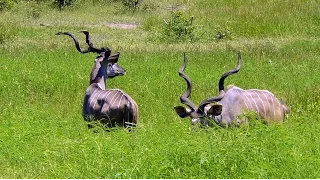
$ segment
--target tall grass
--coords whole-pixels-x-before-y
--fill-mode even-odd
[[[5,41],[0,48],[0,153],[0,178],[320,178],[319,144],[320,82],[319,78],[320,56],[319,28],[316,1],[273,1],[266,4],[261,1],[232,2],[224,1],[207,2],[202,1],[164,2],[160,5],[151,1],[142,1],[156,6],[155,10],[150,12],[142,11],[119,14],[113,8],[117,3],[106,6],[86,4],[87,9],[77,8],[60,11],[40,3],[40,16],[36,19],[24,16],[28,5],[2,13],[0,18],[3,22],[14,24],[10,29],[15,35],[13,40]],[[258,121],[250,121],[249,125],[236,128],[191,128],[189,119],[181,119],[175,114],[173,107],[180,104],[179,97],[187,86],[177,73],[183,62],[183,51],[187,54],[189,60],[186,72],[193,81],[194,87],[191,98],[196,103],[217,93],[217,82],[222,73],[234,67],[236,63],[238,50],[241,50],[244,64],[238,74],[228,77],[225,84],[234,84],[244,89],[255,88],[270,90],[279,97],[286,100],[292,112],[283,125],[266,125]],[[75,31],[87,28],[92,34],[92,39],[96,46],[109,46],[112,50],[121,52],[119,64],[126,68],[128,74],[107,81],[108,88],[120,88],[134,98],[139,106],[140,125],[136,130],[129,133],[121,128],[110,132],[88,130],[81,114],[84,92],[88,84],[88,78],[95,56],[94,54],[81,54],[76,51],[70,38],[53,35],[59,31],[73,31],[84,47],[84,37]],[[155,35],[152,30],[162,26],[153,22],[161,22],[169,13],[165,8],[173,4],[182,4],[186,13],[195,14],[194,22],[198,29],[197,36],[205,38],[198,42],[169,44],[150,41],[149,37]],[[234,32],[234,37],[228,40],[212,41],[204,35],[223,23],[227,24]],[[104,26],[104,22],[133,22],[139,24],[138,29],[114,29]],[[150,28],[143,28],[145,19],[149,21]],[[281,17],[269,15],[278,13]],[[13,31],[17,25],[20,31]],[[249,17],[259,15],[257,19]],[[48,25],[40,27],[40,23]]]

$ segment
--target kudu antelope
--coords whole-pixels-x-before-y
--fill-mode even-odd
[[[179,71],[179,75],[187,82],[187,89],[180,98],[181,103],[185,104],[188,108],[181,106],[176,106],[175,109],[176,113],[182,118],[189,116],[192,124],[196,124],[200,122],[202,125],[209,126],[213,125],[210,120],[214,120],[214,122],[222,126],[228,126],[232,124],[239,124],[247,120],[246,117],[241,117],[244,113],[252,111],[256,112],[259,118],[266,120],[267,122],[272,121],[283,121],[288,110],[288,107],[277,98],[270,92],[266,90],[259,90],[255,89],[245,90],[235,86],[231,87],[225,91],[224,84],[224,80],[230,75],[237,73],[240,69],[242,61],[240,51],[238,54],[238,62],[237,67],[226,72],[222,75],[219,81],[219,95],[208,98],[202,101],[199,106],[196,106],[189,98],[192,88],[192,83],[189,77],[184,72],[187,62],[187,58],[184,53],[184,63]]]
[[[100,48],[94,47],[90,40],[90,36],[88,31],[82,31],[86,36],[86,42],[89,46],[88,49],[81,49],[78,41],[76,37],[72,34],[68,32],[60,32],[56,35],[66,35],[70,36],[73,40],[78,51],[84,53],[94,52],[99,54],[96,58],[90,76],[89,82],[89,86],[86,91],[83,104],[83,118],[88,122],[97,121],[109,127],[121,126],[128,127],[135,127],[138,123],[138,107],[135,101],[126,93],[119,89],[106,89],[106,82],[107,78],[112,78],[121,75],[125,75],[125,70],[120,66],[117,63],[120,53],[118,52],[114,55],[110,57],[111,51],[108,47]],[[89,123],[88,128],[92,127]]]

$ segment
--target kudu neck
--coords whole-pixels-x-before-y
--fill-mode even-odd
[[[99,78],[99,81],[97,83],[99,87],[103,90],[107,89],[106,88],[106,78],[102,77],[103,78]]]
[[[90,80],[90,85],[94,83],[96,83],[101,89],[105,90],[106,88],[107,72],[104,67],[102,67],[100,63],[96,63],[92,70]]]

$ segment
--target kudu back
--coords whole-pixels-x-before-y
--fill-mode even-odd
[[[81,49],[79,43],[77,39],[72,33],[66,32],[60,32],[56,35],[66,35],[70,36],[73,40],[78,51],[82,53],[86,53],[93,52],[98,53],[91,71],[89,81],[89,86],[86,91],[83,104],[83,109],[82,114],[85,121],[90,122],[99,122],[108,127],[114,127],[118,126],[129,127],[135,127],[138,123],[138,106],[134,100],[126,93],[119,89],[106,89],[107,78],[111,78],[119,76],[124,75],[126,71],[119,65],[117,64],[120,54],[119,52],[118,52],[111,56],[111,50],[107,47],[102,48],[98,48],[94,47],[90,40],[90,36],[88,31],[82,31],[86,36],[86,43],[89,45],[88,49]],[[89,122],[88,127],[93,127]]]
[[[285,114],[289,112],[289,108],[270,92],[266,90],[251,89],[245,90],[235,86],[233,86],[225,90],[224,85],[224,80],[230,75],[238,73],[241,67],[242,60],[240,52],[238,54],[238,62],[237,67],[226,72],[220,78],[218,86],[219,90],[219,95],[208,98],[202,101],[199,106],[196,106],[189,98],[192,88],[192,83],[190,78],[184,72],[187,62],[187,58],[184,53],[184,63],[179,71],[179,75],[187,82],[187,89],[180,98],[181,103],[189,107],[177,106],[175,108],[176,113],[182,118],[189,117],[191,118],[191,123],[194,124],[200,123],[206,126],[211,126],[213,125],[212,121],[222,126],[237,125],[247,121],[246,117],[241,115],[250,112],[256,112],[259,119],[263,119],[268,122],[275,121],[281,122],[285,119]]]

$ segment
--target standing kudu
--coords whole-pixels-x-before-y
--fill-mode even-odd
[[[119,89],[106,89],[106,82],[107,78],[112,78],[121,75],[125,75],[125,70],[120,66],[117,63],[120,53],[118,52],[114,55],[110,57],[111,51],[108,47],[98,48],[94,47],[90,40],[90,36],[88,31],[82,31],[86,36],[86,42],[89,47],[85,50],[81,49],[78,41],[74,35],[68,32],[60,32],[56,35],[66,35],[70,36],[73,40],[78,51],[84,53],[94,52],[99,54],[96,58],[90,75],[89,86],[86,91],[85,94],[83,106],[83,118],[88,122],[97,121],[103,124],[107,127],[112,127],[119,126],[130,127],[138,125],[138,107],[136,103],[130,96]],[[87,127],[91,127],[90,123]]]
[[[192,88],[192,84],[190,79],[184,72],[187,61],[186,55],[184,53],[184,63],[179,71],[179,75],[187,82],[187,89],[184,94],[180,98],[181,102],[190,108],[186,108],[181,106],[176,106],[175,109],[178,115],[182,118],[189,116],[191,119],[192,124],[200,123],[206,126],[210,126],[214,125],[207,118],[214,120],[218,125],[227,126],[233,124],[239,124],[246,120],[246,117],[239,117],[245,113],[251,111],[257,112],[258,117],[267,121],[283,121],[285,117],[285,113],[289,111],[287,106],[278,99],[270,92],[266,90],[256,90],[258,89],[244,90],[234,85],[225,91],[224,86],[224,80],[230,75],[237,73],[240,69],[242,61],[240,51],[238,54],[238,63],[237,67],[224,73],[219,80],[219,95],[211,97],[202,101],[199,106],[196,106],[189,98]]]

